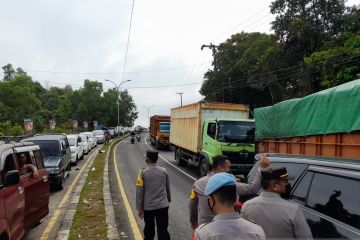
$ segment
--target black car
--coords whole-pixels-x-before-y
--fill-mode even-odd
[[[60,190],[63,189],[64,182],[66,178],[70,172],[71,168],[71,151],[69,143],[66,135],[60,134],[52,134],[48,135],[37,135],[33,137],[28,138],[21,140],[24,142],[32,142],[40,146],[40,149],[43,155],[45,167],[49,174],[49,179],[53,186]]]
[[[314,157],[293,155],[267,154],[271,162],[271,166],[285,166],[289,174],[293,179],[289,180],[292,186],[289,200],[302,206],[304,215],[311,229],[314,238],[343,238],[360,239],[360,161],[336,158]],[[252,181],[258,168],[258,163],[256,163],[247,177],[247,183]]]

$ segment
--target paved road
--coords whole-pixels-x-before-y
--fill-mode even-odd
[[[39,225],[30,230],[23,238],[23,240],[35,240],[40,239],[41,236],[48,224],[55,211],[56,211],[66,192],[68,191],[69,187],[76,177],[78,173],[81,168],[86,162],[96,149],[95,147],[91,152],[84,156],[84,159],[79,161],[77,165],[78,166],[72,166],[72,169],[68,178],[66,179],[64,189],[60,191],[51,190],[50,194],[49,207],[49,214],[44,218],[42,223]],[[49,239],[56,239],[56,234],[57,234],[56,230],[59,226],[59,221],[55,224],[54,229],[56,231],[52,231],[50,235],[49,234]]]
[[[188,205],[188,196],[194,181],[199,177],[195,168],[183,168],[177,166],[174,160],[174,154],[170,151],[160,151],[160,156],[157,164],[166,168],[169,174],[171,187],[172,199],[169,212],[169,230],[171,237],[178,240],[183,239],[191,239],[192,231],[189,224]],[[135,202],[135,194],[136,190],[135,183],[139,169],[146,167],[144,157],[145,151],[151,148],[149,142],[145,142],[144,138],[148,136],[143,133],[141,142],[137,142],[132,145],[128,139],[118,145],[116,149],[117,157],[117,162],[127,196],[131,205],[133,212],[136,217],[141,230],[143,229],[143,221],[137,217]]]

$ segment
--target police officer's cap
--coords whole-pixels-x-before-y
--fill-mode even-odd
[[[159,152],[155,151],[148,150],[146,153],[146,157],[150,159],[152,161],[156,161],[158,158],[158,153]]]
[[[217,173],[210,178],[206,186],[205,190],[205,194],[208,196],[212,194],[221,188],[227,186],[231,186],[236,184],[236,180],[234,176],[230,174],[226,173]]]
[[[268,167],[270,168],[263,169],[261,172],[262,180],[265,181],[281,180],[285,180],[289,179],[289,175],[286,168],[284,167]]]

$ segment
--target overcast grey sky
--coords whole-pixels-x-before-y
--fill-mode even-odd
[[[184,92],[183,99],[184,105],[201,100],[199,92],[204,72],[211,67],[211,51],[207,49],[200,50],[201,45],[210,43],[219,44],[236,32],[251,31],[270,32],[270,23],[274,18],[269,12],[270,0],[253,0],[249,1],[231,0],[135,0],[135,4],[125,78],[133,80],[123,85],[133,97],[139,112],[139,117],[135,124],[148,125],[146,106],[154,105],[149,114],[169,114],[171,108],[180,105],[180,99],[176,92]],[[85,78],[100,81],[109,79],[119,83],[122,77],[132,1],[125,0],[4,0],[0,4],[1,13],[0,18],[0,66],[11,63],[16,67],[21,67],[31,75],[34,80],[41,82],[44,87],[72,85],[74,89],[81,87]],[[158,86],[181,85],[190,84],[185,86],[146,88]],[[105,90],[114,86],[104,81]],[[348,4],[356,4],[359,0],[349,0]]]

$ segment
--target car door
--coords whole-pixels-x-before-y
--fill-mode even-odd
[[[70,145],[67,138],[65,137],[64,139],[66,152],[65,157],[67,165],[65,166],[71,166],[71,152]],[[71,170],[70,168],[69,170]]]
[[[350,171],[334,171],[325,168],[311,167],[297,185],[292,194],[292,200],[303,206],[304,214],[311,229],[314,238],[360,238],[360,210],[359,206],[360,200],[360,178]]]
[[[36,167],[38,171],[38,176],[36,177],[33,176],[31,180],[32,181],[30,189],[30,193],[25,190],[26,201],[30,201],[29,205],[31,205],[32,211],[29,217],[28,221],[24,222],[26,227],[30,227],[37,223],[49,213],[49,206],[48,208],[50,193],[50,187],[48,177],[48,173],[44,167],[42,155],[40,149],[37,148],[32,151],[30,151],[30,155],[33,163]]]
[[[61,153],[60,151],[61,156],[61,160],[59,164],[59,169],[60,167],[61,171],[67,171],[68,162],[67,161],[66,154],[67,150],[66,152],[66,147],[64,139],[61,139],[60,141],[60,145]]]
[[[11,238],[16,239],[20,239],[23,234],[25,230],[24,226],[25,206],[25,197],[23,185],[21,179],[19,184],[11,186],[7,186],[2,185],[0,188],[1,203],[4,208],[5,212],[6,219],[8,223]],[[14,153],[12,149],[8,149],[3,152],[1,159],[4,163],[3,169],[1,170],[3,178],[8,171],[19,170],[16,163],[16,159]]]
[[[78,136],[77,139],[78,149],[80,158],[82,158],[84,153],[83,147],[82,140],[80,136]]]
[[[38,223],[41,218],[38,220],[37,213],[39,210],[39,202],[42,198],[41,193],[42,195],[42,188],[44,183],[42,177],[39,176],[35,176],[31,170],[26,172],[20,172],[21,174],[20,178],[23,185],[25,197],[25,209],[24,226],[26,230],[29,229],[37,223]],[[33,164],[31,165],[36,166],[35,160],[33,156],[32,150],[35,146],[28,146],[24,147],[16,148],[15,150],[17,158],[17,163],[20,167],[19,158],[20,155],[25,155],[26,159],[26,164]],[[44,188],[48,188],[48,184]],[[43,177],[43,172],[40,173]],[[39,148],[37,145],[36,147],[38,150]]]

